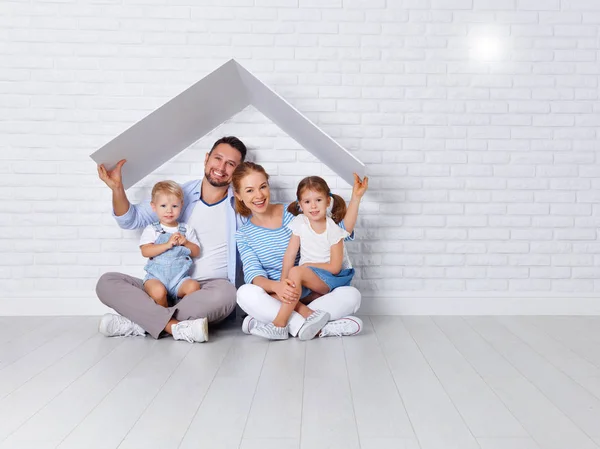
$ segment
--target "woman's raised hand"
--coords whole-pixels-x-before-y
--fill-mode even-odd
[[[120,189],[122,188],[122,166],[125,164],[126,160],[122,158],[111,171],[107,171],[103,164],[98,165],[97,169],[99,177],[111,190]]]

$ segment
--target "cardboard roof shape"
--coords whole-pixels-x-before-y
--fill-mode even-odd
[[[356,172],[362,177],[365,173],[365,165],[304,116],[284,99],[264,84],[236,61],[232,59],[122,133],[90,156],[97,164],[104,164],[110,170],[120,159],[127,159],[128,163],[123,166],[123,185],[127,189],[202,137],[249,105],[253,106],[348,183],[353,184],[352,172]]]

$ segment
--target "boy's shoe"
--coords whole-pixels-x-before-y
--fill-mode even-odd
[[[298,338],[301,340],[310,340],[316,336],[322,328],[326,325],[330,318],[330,314],[321,310],[316,310],[307,318],[298,333]]]
[[[242,325],[242,330],[244,334],[251,334],[251,330],[259,324],[259,323],[255,318],[248,315],[244,319]]]
[[[340,319],[328,322],[321,330],[320,337],[341,336],[350,336],[358,334],[362,331],[363,327],[362,319],[352,316],[348,316]]]
[[[125,336],[123,337],[132,336],[145,336],[146,333],[142,327],[127,318],[116,314],[108,313],[103,315],[99,323],[98,331],[102,334],[108,337]]]
[[[207,318],[198,318],[200,319],[180,321],[176,324],[172,325],[171,329],[172,335],[175,340],[184,340],[190,343],[199,342],[204,342],[208,341],[208,322]]]
[[[266,324],[262,324],[254,326],[250,329],[250,333],[253,335],[265,338],[271,340],[284,340],[289,338],[289,330],[288,326],[282,327],[278,327],[271,323]]]

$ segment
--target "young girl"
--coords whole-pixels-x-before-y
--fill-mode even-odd
[[[151,205],[153,211],[157,214],[159,221],[147,226],[141,235],[140,244],[142,255],[150,259],[144,269],[147,273],[143,281],[146,293],[158,304],[165,307],[175,303],[181,298],[200,289],[200,284],[188,275],[193,264],[192,258],[199,256],[200,250],[199,243],[194,229],[177,221],[182,209],[183,201],[183,192],[180,186],[172,181],[163,181],[158,183],[153,187]]]
[[[346,202],[338,195],[332,194],[328,185],[322,178],[315,176],[303,178],[297,189],[297,200],[288,206],[288,211],[297,216],[287,225],[293,232],[283,260],[282,277],[286,277],[293,281],[297,291],[301,291],[303,287],[321,295],[325,294],[338,287],[349,285],[354,275],[354,271],[347,255],[344,244],[344,239],[350,234],[338,225],[346,213]],[[294,266],[295,260],[300,249],[300,261],[298,266]],[[326,214],[332,201],[331,217]]]

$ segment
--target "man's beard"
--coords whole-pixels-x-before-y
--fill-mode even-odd
[[[228,181],[217,181],[210,175],[210,171],[206,171],[208,172],[205,172],[205,177],[209,183],[210,184],[214,187],[224,187],[229,185],[231,183]]]

